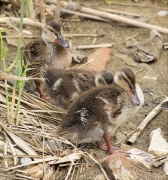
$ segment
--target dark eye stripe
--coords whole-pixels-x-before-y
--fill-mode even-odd
[[[52,28],[48,27],[47,27],[52,33],[56,34],[58,33],[54,32]]]
[[[131,83],[130,85],[130,83],[122,74],[123,79],[127,82],[131,90],[133,87]]]

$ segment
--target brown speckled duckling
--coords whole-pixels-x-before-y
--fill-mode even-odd
[[[68,46],[63,37],[61,33],[61,26],[53,21],[47,24],[42,31],[42,37],[43,41],[34,41],[28,44],[25,49],[25,55],[29,62],[29,66],[33,68],[35,68],[31,71],[32,75],[36,75],[38,72],[38,77],[40,75],[40,71],[41,67],[45,66],[45,68],[65,69],[69,67],[72,61],[72,57],[71,54],[67,48],[68,48]]]
[[[69,108],[67,113],[64,117],[57,132],[57,134],[69,140],[74,143],[85,143],[96,142],[100,149],[107,150],[111,154],[114,150],[110,141],[110,136],[113,135],[117,128],[125,121],[131,116],[135,115],[140,108],[144,102],[144,97],[142,92],[140,88],[136,83],[134,74],[129,68],[124,68],[117,71],[114,76],[114,83],[109,86],[100,87],[92,89],[87,92],[83,94],[76,100],[72,104]],[[106,147],[100,144],[99,139],[100,141],[103,136],[107,145]]]
[[[105,85],[109,85],[113,83],[113,77],[111,73],[105,70],[98,72],[92,71],[94,70],[74,69],[63,70],[59,69],[55,70],[56,69],[48,69],[42,71],[42,77],[44,78],[44,82],[46,85],[47,93],[54,102],[54,104],[60,106],[66,110],[69,106],[78,96],[92,88],[96,86]]]
[[[29,68],[33,68],[32,70],[28,71],[28,75],[31,76],[40,78],[40,72],[42,66],[45,69],[51,68],[60,69],[65,69],[69,67],[72,61],[72,57],[70,51],[66,48],[68,48],[68,46],[63,37],[61,33],[61,29],[60,25],[53,21],[47,24],[42,31],[42,37],[43,41],[34,41],[28,44],[25,49],[25,55],[28,61]],[[40,85],[39,81],[35,81],[41,97],[45,96],[44,95],[39,87]]]

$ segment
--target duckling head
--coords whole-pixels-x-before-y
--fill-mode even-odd
[[[61,29],[60,25],[53,21],[52,21],[48,23],[44,28],[42,32],[42,38],[43,40],[46,44],[47,46],[49,43],[53,43],[53,42],[59,45],[60,46],[67,48],[69,47],[67,43],[65,42],[64,38],[61,33]]]
[[[113,76],[109,71],[105,70],[103,70],[99,72],[96,74],[95,81],[95,83],[97,87],[101,85],[108,85],[112,84],[114,79],[113,80]]]
[[[115,73],[114,78],[114,82],[127,92],[131,99],[134,104],[138,106],[140,105],[140,101],[137,94],[136,87],[136,79],[134,73],[128,68],[124,68],[120,69]]]

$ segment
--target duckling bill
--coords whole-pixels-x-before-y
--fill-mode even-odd
[[[112,84],[113,82],[113,77],[111,73],[105,70],[98,72],[92,71],[94,70],[74,69],[63,70],[59,69],[55,70],[56,69],[48,69],[42,71],[42,76],[44,80],[44,82],[46,86],[47,93],[54,102],[54,104],[60,106],[65,109],[67,109],[70,105],[78,96],[92,88],[96,86],[107,85]]]
[[[97,142],[98,147],[104,150],[106,149],[110,155],[114,151],[110,140],[110,136],[114,134],[117,128],[130,117],[136,114],[144,102],[144,97],[142,92],[140,88],[136,83],[134,74],[129,68],[124,68],[117,71],[114,76],[114,83],[109,86],[100,87],[92,89],[87,92],[83,94],[76,100],[72,104],[68,109],[67,113],[64,117],[57,132],[58,135],[62,136],[67,139],[74,143],[84,143]],[[106,143],[106,148],[99,143],[103,136]]]

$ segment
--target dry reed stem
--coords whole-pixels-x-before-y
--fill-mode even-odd
[[[126,15],[138,17],[142,17],[141,16],[140,14],[136,14],[128,12],[121,11],[117,10],[111,9],[106,8],[96,7],[96,9],[107,12],[112,13]]]
[[[46,20],[44,12],[44,1],[43,0],[39,0],[40,9],[40,13],[41,23],[45,25],[46,24]]]
[[[74,164],[72,162],[68,170],[68,172],[65,178],[65,180],[69,180],[68,179],[72,170],[72,168]]]
[[[32,20],[28,18],[23,18],[23,24],[25,25],[32,26],[39,29],[43,29],[44,27],[44,25],[39,22]],[[20,22],[20,18],[10,17],[2,17],[4,18],[0,18],[0,23],[13,22],[11,23],[19,24]]]
[[[13,157],[14,161],[14,165],[17,165],[18,161],[18,156],[17,158],[16,153],[15,149],[14,149],[12,144],[9,138],[6,136],[7,140],[8,140],[9,144]]]
[[[55,22],[59,23],[60,15],[62,7],[61,6],[61,0],[58,0],[57,5],[55,9],[55,13],[54,20]]]
[[[6,138],[5,142],[4,151],[4,155],[8,154],[7,153],[7,148],[8,142]],[[9,159],[5,158],[4,159],[4,163],[6,168],[8,168],[8,161],[7,160]]]
[[[84,45],[74,46],[74,48],[79,49],[89,49],[94,48],[107,47],[111,47],[114,45],[112,44],[98,44],[96,45]]]

